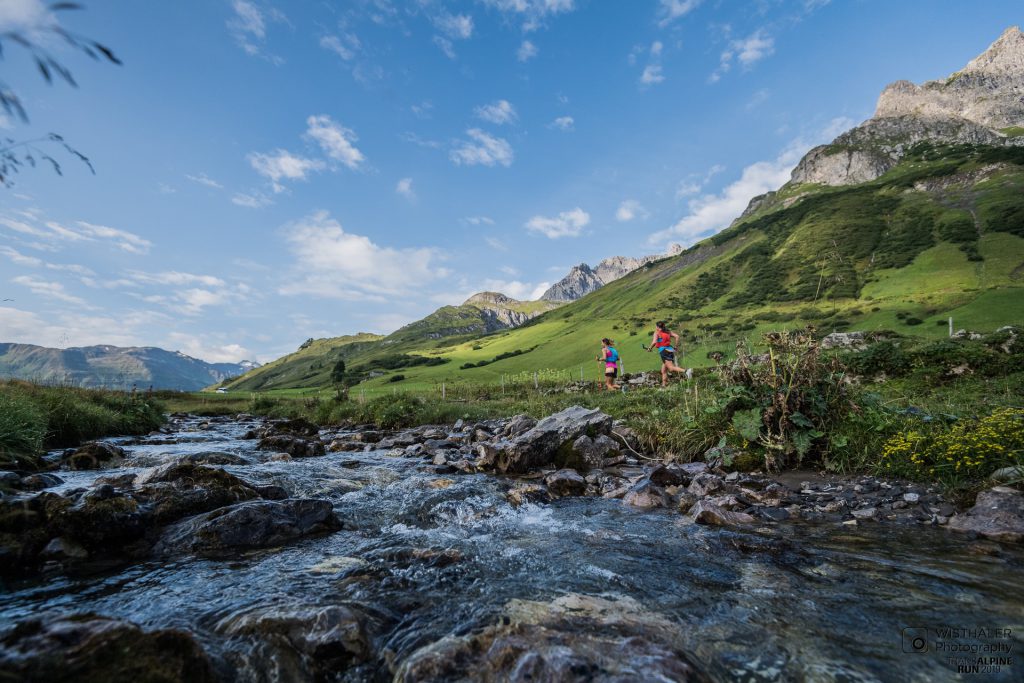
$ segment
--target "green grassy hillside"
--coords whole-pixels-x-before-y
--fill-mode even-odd
[[[1024,149],[918,146],[899,166],[873,182],[844,187],[786,186],[759,203],[756,211],[680,255],[652,263],[571,304],[546,313],[516,329],[487,335],[459,332],[460,307],[449,307],[382,340],[348,349],[347,361],[354,370],[376,368],[384,374],[366,379],[360,387],[368,393],[400,387],[423,388],[442,382],[495,382],[517,376],[524,380],[536,372],[596,378],[600,370],[594,360],[602,336],[616,338],[627,372],[657,369],[658,359],[639,348],[649,340],[654,321],[665,318],[683,337],[683,365],[709,365],[708,352],[730,353],[738,340],[757,340],[764,331],[814,324],[820,331],[886,329],[926,338],[947,335],[946,319],[952,315],[956,326],[988,331],[1006,324],[1024,324]],[[326,374],[309,370],[261,383],[263,389],[324,386]],[[327,365],[328,354],[341,353],[326,339],[317,356],[302,357],[302,363]],[[265,374],[271,364],[235,383],[234,388],[255,388],[251,377]],[[440,327],[458,332],[454,335],[424,335]]]

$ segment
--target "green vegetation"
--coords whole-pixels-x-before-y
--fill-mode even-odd
[[[956,326],[988,333],[1006,324],[1024,325],[1024,149],[962,146],[938,147],[922,143],[901,164],[877,180],[852,187],[787,186],[765,197],[753,212],[720,233],[674,257],[657,261],[577,301],[540,315],[519,328],[487,334],[480,330],[479,310],[472,306],[447,307],[388,336],[316,340],[306,349],[264,366],[227,385],[230,391],[306,391],[331,386],[330,371],[340,357],[346,362],[346,385],[366,396],[387,395],[396,387],[389,378],[400,371],[404,390],[428,393],[470,382],[497,385],[514,377],[540,375],[598,379],[599,370],[590,362],[603,336],[617,337],[625,371],[657,370],[658,358],[639,349],[652,332],[654,320],[665,319],[683,336],[680,362],[689,368],[713,365],[710,354],[719,350],[729,360],[737,343],[758,346],[764,333],[785,328],[797,330],[812,322],[823,334],[835,330],[896,331],[938,341],[947,335],[942,322],[952,315]],[[423,357],[421,364],[389,368],[390,358]]]
[[[144,434],[160,426],[163,422],[162,406],[155,400],[120,392],[81,389],[68,387],[45,387],[19,381],[0,382],[0,467],[32,467],[45,449],[77,445],[82,441],[111,435]]]

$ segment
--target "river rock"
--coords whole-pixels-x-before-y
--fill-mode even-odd
[[[520,483],[506,493],[506,498],[511,505],[518,507],[526,503],[549,503],[552,499],[551,495],[544,486],[534,483]]]
[[[238,504],[186,519],[166,529],[154,549],[157,555],[188,553],[209,554],[253,548],[274,547],[303,536],[334,531],[342,527],[329,501],[316,499],[287,499],[279,501],[251,501]]]
[[[548,603],[514,600],[507,605],[499,623],[465,635],[449,636],[416,651],[399,666],[393,681],[405,683],[446,680],[467,680],[525,682],[642,681],[671,681],[682,683],[708,680],[696,667],[681,645],[678,625],[628,598],[611,599],[569,594]]]
[[[253,647],[244,647],[237,657],[243,661],[238,668],[243,671],[274,672],[273,679],[284,681],[329,680],[355,663],[367,660],[372,654],[369,638],[365,627],[366,617],[352,608],[342,605],[288,605],[257,608],[222,619],[214,628],[220,633],[235,638],[241,636],[254,638],[259,642]]]
[[[510,419],[502,431],[503,435],[509,437],[515,437],[528,431],[537,425],[537,420],[525,414],[521,414],[515,416]]]
[[[179,462],[197,465],[241,465],[248,464],[248,460],[242,456],[232,453],[216,451],[203,451],[205,452],[191,453],[182,456],[179,460]]]
[[[669,500],[664,490],[648,478],[641,480],[631,487],[626,493],[623,498],[623,503],[635,507],[644,508],[667,507],[669,504]]]
[[[698,497],[704,497],[714,492],[724,489],[724,483],[722,479],[716,475],[709,473],[695,475],[687,488],[688,492]]]
[[[754,517],[742,512],[728,511],[706,501],[699,501],[690,509],[689,514],[693,521],[699,524],[722,526],[731,526],[752,523],[756,521]]]
[[[0,637],[0,670],[4,680],[25,682],[68,683],[79,681],[150,683],[213,683],[219,680],[212,661],[189,632],[176,629],[145,631],[131,622],[89,614],[71,616],[48,614],[21,622]]]
[[[577,472],[572,469],[561,469],[549,475],[545,479],[545,483],[549,492],[555,497],[580,496],[585,493],[587,486],[586,480]]]
[[[648,478],[654,483],[660,486],[671,486],[688,485],[692,477],[682,468],[674,465],[670,466],[662,465],[658,465],[648,474]]]
[[[66,451],[62,457],[62,464],[66,469],[75,470],[89,470],[120,465],[123,461],[126,453],[121,447],[105,442],[98,441],[84,444],[77,449]]]
[[[261,439],[258,445],[259,449],[271,450],[283,452],[295,457],[310,457],[321,456],[325,454],[325,445],[318,439],[308,439],[286,434],[268,436]]]
[[[51,473],[36,473],[21,477],[18,483],[17,488],[30,491],[36,491],[60,485],[65,482],[60,477]],[[14,475],[15,480],[19,478],[15,473],[4,473]]]
[[[618,443],[605,434],[598,435],[595,439],[583,433],[572,443],[572,449],[584,469],[598,469],[602,467],[606,459],[617,457],[619,453]]]
[[[609,433],[613,418],[599,410],[573,406],[543,419],[531,429],[513,438],[510,445],[501,450],[497,459],[497,468],[504,473],[524,473],[536,468],[553,465],[560,467],[586,468],[579,455],[574,452],[571,445],[583,434],[593,437]]]
[[[975,504],[970,510],[952,517],[946,526],[951,529],[964,532],[973,532],[992,540],[1018,543],[1024,540],[1024,494],[1010,487],[998,486],[978,494]]]
[[[265,496],[253,486],[234,475],[218,468],[178,461],[139,474],[136,478],[137,489],[133,494],[136,499],[142,501],[151,509],[157,524],[164,525],[189,516],[209,511],[239,502],[264,498],[277,497],[277,491],[269,490]]]

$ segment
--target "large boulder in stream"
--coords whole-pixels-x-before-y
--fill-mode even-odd
[[[134,497],[147,505],[153,514],[158,525],[165,525],[183,518],[237,503],[264,497],[255,487],[223,469],[179,461],[141,473],[135,479],[136,489],[133,493]]]
[[[448,636],[413,653],[399,667],[393,680],[410,683],[420,681],[457,680],[508,681],[517,683],[638,680],[649,681],[703,682],[709,680],[694,664],[681,645],[681,627],[661,615],[647,610],[630,598],[608,599],[569,593],[549,603],[514,600],[509,603],[497,623],[466,635]]]
[[[324,455],[326,451],[325,446],[319,439],[309,439],[289,434],[279,434],[263,437],[258,444],[258,448],[264,450],[272,450],[286,453],[293,457],[312,457]]]
[[[50,614],[21,622],[0,636],[0,680],[30,683],[68,683],[80,681],[150,683],[211,683],[220,680],[212,661],[190,633],[176,629],[145,631],[131,622],[89,614],[71,616]]]
[[[280,546],[299,537],[339,530],[342,526],[329,501],[317,499],[286,499],[275,501],[264,500],[245,502],[186,519],[166,529],[154,549],[155,554],[163,556],[188,553],[215,554],[248,549]]]
[[[998,486],[978,494],[974,507],[964,513],[955,516],[948,522],[948,528],[964,532],[972,532],[993,540],[1008,542],[1024,542],[1024,494],[1015,488]]]
[[[61,457],[62,466],[71,470],[91,470],[117,466],[123,463],[126,453],[123,448],[106,442],[98,441],[87,443],[76,449],[68,449]]]
[[[496,459],[496,468],[503,473],[525,473],[537,468],[554,466],[560,468],[569,467],[586,471],[588,466],[582,453],[573,448],[573,444],[584,434],[592,439],[611,433],[612,417],[600,411],[579,406],[573,406],[545,418],[526,431],[501,444]]]

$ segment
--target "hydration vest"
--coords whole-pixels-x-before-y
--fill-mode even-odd
[[[671,335],[669,332],[660,330],[656,332],[657,340],[654,347],[660,348],[664,348],[671,347]]]
[[[605,357],[605,361],[609,363],[618,363],[619,359],[619,354],[617,350],[613,347],[608,347],[608,355]]]

